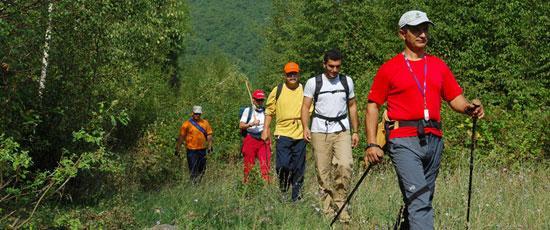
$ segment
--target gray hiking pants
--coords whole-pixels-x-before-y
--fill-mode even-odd
[[[394,138],[389,141],[389,152],[398,177],[399,185],[406,206],[404,210],[405,221],[404,226],[414,230],[419,229],[434,229],[434,211],[432,207],[432,201],[435,189],[435,183],[439,170],[442,152],[444,147],[443,141],[441,137],[428,134],[426,137],[426,144],[421,146],[420,142],[418,137]]]

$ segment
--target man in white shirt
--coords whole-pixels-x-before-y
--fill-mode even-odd
[[[304,95],[301,113],[301,119],[304,130],[304,139],[312,144],[316,163],[317,177],[321,193],[321,201],[324,214],[331,219],[346,200],[351,179],[353,159],[352,154],[352,147],[356,147],[359,143],[357,106],[352,79],[339,73],[342,62],[342,55],[338,50],[334,49],[325,53],[323,66],[326,72],[318,76],[308,79],[304,89]],[[340,222],[350,222],[350,216],[347,210],[343,210],[340,216]],[[309,124],[309,109],[313,102],[314,110],[312,117],[311,130]]]
[[[246,108],[242,113],[239,126],[243,131],[245,128],[247,133],[243,140],[243,144],[242,148],[244,168],[244,177],[243,182],[247,184],[249,174],[254,166],[256,157],[259,160],[262,177],[266,182],[269,182],[269,174],[271,153],[269,140],[265,141],[261,139],[261,132],[262,134],[265,118],[265,106],[264,108],[265,93],[261,90],[258,89],[253,92],[252,96],[254,105],[255,108]],[[255,111],[250,111],[252,109]]]

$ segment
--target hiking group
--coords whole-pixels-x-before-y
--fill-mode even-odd
[[[381,66],[375,76],[367,98],[365,126],[366,146],[364,153],[365,164],[375,164],[381,162],[386,151],[395,169],[404,204],[402,229],[434,229],[434,213],[432,202],[444,144],[440,112],[442,100],[446,101],[453,110],[477,118],[484,117],[483,105],[468,102],[454,76],[446,63],[437,57],[426,53],[429,27],[434,25],[424,12],[413,10],[403,14],[399,21],[398,34],[404,45],[404,49]],[[324,72],[307,80],[305,86],[300,85],[300,69],[298,64],[289,61],[284,67],[284,82],[274,87],[268,96],[264,107],[265,93],[258,89],[251,94],[252,106],[242,111],[239,126],[243,134],[242,153],[244,157],[244,182],[248,183],[248,176],[257,157],[260,164],[261,175],[265,181],[270,182],[269,172],[272,134],[275,140],[276,168],[280,192],[284,194],[291,188],[290,200],[294,203],[302,198],[301,190],[304,180],[306,153],[306,144],[310,143],[313,150],[322,211],[329,218],[333,218],[345,203],[351,181],[353,160],[352,149],[359,146],[357,102],[352,78],[340,73],[344,58],[338,50],[332,49],[324,53],[323,64]],[[212,145],[212,129],[206,120],[200,118],[201,108],[194,106],[193,117],[183,123],[176,148],[176,155],[183,139],[186,143],[187,157],[191,178],[194,182],[203,174],[206,162],[204,157]],[[386,104],[387,120],[382,123],[385,137],[377,136],[379,111]],[[344,208],[338,217],[341,222],[348,223],[351,219],[350,213]],[[270,125],[275,117],[275,131],[271,134]],[[381,146],[379,139],[384,140],[386,146]]]

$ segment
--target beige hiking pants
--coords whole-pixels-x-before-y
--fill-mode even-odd
[[[352,155],[351,140],[351,136],[349,132],[326,133],[312,133],[312,144],[315,160],[317,173],[317,177],[320,189],[322,209],[325,214],[333,217],[334,215],[344,203],[346,199],[351,181],[353,160]],[[344,209],[340,217],[341,221],[349,221],[350,217],[346,209]]]

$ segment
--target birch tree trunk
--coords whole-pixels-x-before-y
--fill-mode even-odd
[[[54,3],[50,2],[48,8],[48,22],[46,31],[45,36],[44,48],[43,52],[42,65],[40,78],[39,83],[39,88],[38,93],[41,100],[42,98],[43,91],[45,88],[45,84],[47,73],[48,60],[49,44],[51,38],[52,22],[52,18],[53,4]]]

